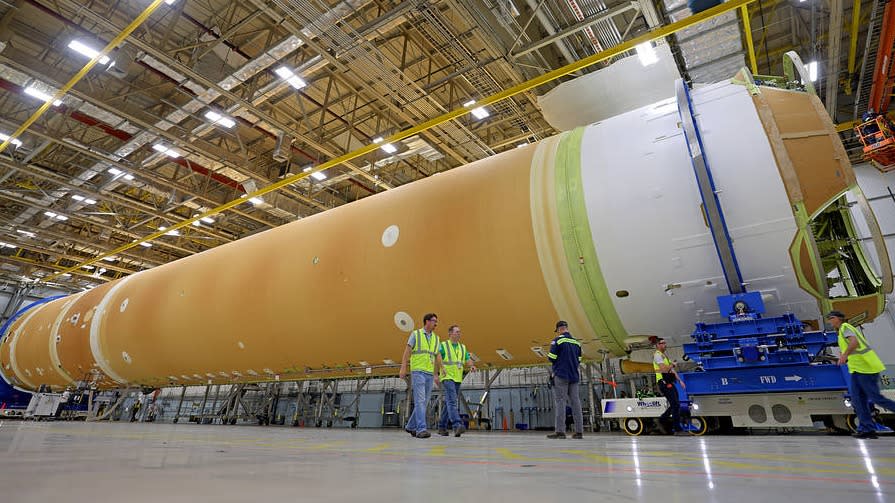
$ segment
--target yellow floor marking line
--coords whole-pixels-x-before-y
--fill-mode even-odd
[[[364,449],[360,452],[381,452],[389,448],[392,445],[389,443],[382,443],[372,447],[365,449]]]
[[[435,446],[431,448],[430,448],[427,454],[429,456],[431,456],[442,457],[446,455],[446,446]]]

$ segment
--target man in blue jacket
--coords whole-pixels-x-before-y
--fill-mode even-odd
[[[565,428],[566,406],[567,402],[572,410],[575,428],[572,438],[580,440],[583,436],[583,423],[582,410],[579,393],[579,385],[580,379],[579,366],[581,359],[581,345],[568,331],[568,324],[564,321],[557,321],[555,331],[558,335],[552,341],[548,357],[552,364],[553,387],[555,406],[555,432],[546,437],[552,439],[566,439]]]

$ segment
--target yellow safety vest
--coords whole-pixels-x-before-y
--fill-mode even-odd
[[[434,366],[436,355],[440,342],[438,336],[433,332],[428,341],[424,329],[419,329],[414,332],[415,336],[415,344],[412,349],[410,363],[411,367],[411,371],[420,371],[430,373],[434,373]]]
[[[656,378],[657,382],[663,379],[662,373],[659,369],[659,364],[655,362],[655,358],[653,361],[653,366],[656,373]],[[656,351],[655,354],[661,354],[665,365],[671,365],[671,360],[665,354],[660,351]]]
[[[881,361],[877,354],[869,346],[864,336],[860,330],[848,323],[842,323],[838,331],[838,344],[841,352],[845,352],[848,347],[848,342],[845,333],[849,329],[857,339],[858,345],[854,352],[849,355],[847,363],[850,373],[873,374],[879,373],[885,370],[885,366]]]
[[[461,343],[457,344],[456,350],[453,349],[454,344],[450,341],[443,341],[441,347],[445,356],[443,360],[443,367],[444,380],[448,380],[456,382],[462,382],[463,376],[463,370],[467,355],[465,346]]]

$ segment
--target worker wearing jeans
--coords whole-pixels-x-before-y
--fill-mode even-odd
[[[439,373],[441,365],[441,357],[438,353],[440,342],[434,330],[437,324],[437,315],[431,313],[424,315],[424,328],[413,331],[408,340],[403,354],[401,367],[399,375],[402,380],[407,376],[408,361],[410,362],[411,376],[411,385],[413,400],[413,411],[404,429],[416,438],[427,438],[431,436],[427,429],[426,411],[428,402],[431,396],[432,387],[439,384]]]
[[[653,364],[659,390],[666,399],[668,407],[659,418],[660,425],[666,425],[668,430],[671,434],[683,431],[680,422],[680,406],[679,395],[675,383],[679,383],[685,389],[685,384],[679,377],[675,369],[675,364],[666,356],[667,343],[664,338],[659,338],[656,343],[657,350],[654,354],[654,360]]]
[[[440,348],[440,355],[443,363],[441,380],[444,392],[444,401],[441,415],[438,425],[438,433],[443,436],[449,435],[448,429],[452,426],[454,436],[459,438],[466,429],[459,415],[459,392],[464,374],[464,367],[469,366],[470,370],[475,371],[475,367],[464,344],[460,343],[461,330],[459,326],[453,324],[449,329],[449,341],[442,342]]]
[[[847,364],[850,375],[850,392],[852,405],[858,418],[858,430],[853,436],[860,439],[873,439],[878,438],[869,403],[872,402],[876,405],[895,412],[895,402],[881,395],[879,386],[880,374],[885,367],[860,330],[845,321],[845,315],[839,311],[832,311],[826,316],[832,326],[838,332],[838,343],[840,350],[839,365]]]

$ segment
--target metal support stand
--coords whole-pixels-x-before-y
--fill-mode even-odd
[[[589,363],[585,364],[585,369],[587,380],[587,393],[589,412],[589,421],[590,431],[593,432],[599,431],[596,427],[596,412],[594,390],[593,388],[595,383],[594,378],[593,365]]]
[[[182,388],[173,422],[176,424],[179,420],[180,414],[181,412],[187,386],[186,388],[185,384]],[[92,398],[92,391],[91,396]]]

